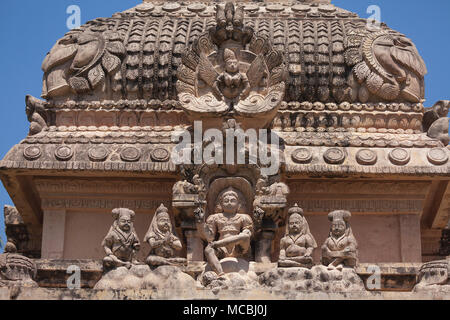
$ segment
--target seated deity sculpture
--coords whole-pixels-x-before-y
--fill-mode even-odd
[[[349,221],[351,215],[350,211],[338,210],[330,213],[328,217],[331,222],[331,228],[329,236],[326,240],[322,247],[322,263],[327,266],[329,270],[335,269],[342,270],[343,267],[355,267],[357,263],[357,243],[350,226]]]
[[[112,214],[115,220],[108,233],[102,243],[106,256],[103,260],[104,269],[110,269],[124,266],[125,267],[130,268],[135,265],[140,263],[135,259],[136,255],[140,248],[140,242],[133,225],[133,221],[135,216],[135,212],[131,210],[122,208],[112,210]]]
[[[246,74],[240,72],[239,67],[239,62],[236,55],[233,51],[229,49],[224,49],[224,59],[225,65],[223,73],[219,75],[214,83],[213,88],[215,92],[219,97],[223,95],[225,97],[229,99],[234,99],[238,97],[241,101],[247,98],[250,92],[250,83]]]
[[[144,239],[150,246],[150,252],[146,260],[146,262],[149,266],[154,267],[165,265],[181,265],[186,263],[186,259],[175,257],[176,252],[182,249],[182,245],[180,240],[176,235],[173,229],[168,210],[162,203],[161,205],[157,210],[153,218],[148,231]]]
[[[220,276],[225,275],[219,259],[231,257],[236,258],[245,258],[250,250],[250,242],[253,232],[253,222],[250,216],[246,214],[239,213],[242,204],[237,191],[231,187],[221,193],[215,214],[209,216],[205,223],[204,213],[199,215],[197,223],[197,227],[199,231],[208,242],[205,252],[206,259],[213,270]]]
[[[289,210],[288,222],[286,228],[286,235],[281,239],[280,246],[280,253],[278,265],[280,267],[300,267],[311,268],[313,264],[312,254],[314,249],[317,248],[317,244],[309,229],[309,226],[303,214],[303,210],[296,205]]]

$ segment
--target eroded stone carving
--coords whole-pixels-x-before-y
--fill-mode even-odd
[[[121,65],[121,59],[126,54],[126,50],[123,44],[121,34],[112,32],[107,32],[103,33],[92,31],[81,32],[79,29],[70,32],[54,46],[43,62],[42,68],[45,74],[44,76],[43,97],[48,98],[59,96],[73,92],[78,93],[85,93],[103,85],[107,74],[113,76],[119,69]]]
[[[447,116],[450,106],[450,101],[444,100],[436,103],[433,107],[426,110],[424,114],[423,121],[423,128],[429,137],[437,139],[445,146],[450,143],[449,128],[449,119]]]
[[[296,204],[295,206],[289,209],[289,213],[285,237],[281,239],[280,246],[280,254],[278,264],[279,267],[302,267],[311,268],[313,264],[312,254],[314,249],[317,248],[317,244],[309,229],[309,226],[304,216],[303,210]]]
[[[413,291],[419,292],[424,291],[430,291],[450,293],[450,255],[446,260],[434,261],[426,263],[421,267],[417,276],[417,283]]]
[[[112,213],[114,221],[108,233],[102,242],[102,246],[107,256],[103,260],[104,269],[107,270],[124,266],[129,269],[134,265],[140,264],[136,259],[136,254],[140,249],[140,242],[133,225],[135,214],[135,212],[129,209],[123,208],[113,209]]]
[[[322,247],[322,263],[330,270],[336,269],[341,270],[345,267],[354,268],[358,261],[357,243],[349,223],[349,219],[351,218],[351,214],[349,211],[341,210],[331,212],[328,216],[328,218],[331,222],[331,228],[329,236],[326,240]]]
[[[26,113],[28,120],[30,123],[29,135],[34,135],[39,133],[45,128],[47,128],[47,114],[45,109],[44,102],[29,95],[26,95]]]
[[[362,57],[359,56],[357,52],[349,51],[346,52],[346,59],[348,64],[356,64],[353,69],[353,73],[357,83],[361,85],[357,94],[360,101],[364,103],[369,101],[371,95],[375,96],[387,101],[393,101],[399,99],[411,102],[420,102],[424,97],[424,77],[427,72],[425,64],[418,52],[414,44],[404,36],[399,33],[384,31],[368,34],[362,41]]]
[[[157,210],[153,218],[148,231],[143,241],[148,243],[150,247],[150,252],[145,262],[152,267],[155,267],[165,265],[182,265],[187,263],[186,259],[176,257],[176,253],[182,249],[182,244],[179,238],[176,234],[173,228],[168,209],[162,204]]]
[[[5,286],[35,287],[38,287],[37,283],[34,280],[37,271],[36,266],[33,260],[18,254],[9,252],[5,248],[5,253],[0,255],[0,287]]]

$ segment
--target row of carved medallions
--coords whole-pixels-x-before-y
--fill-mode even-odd
[[[424,134],[405,134],[399,129],[392,133],[368,133],[360,132],[363,128],[358,130],[358,132],[350,132],[344,128],[330,128],[325,132],[321,132],[313,128],[305,128],[295,128],[296,131],[304,130],[304,132],[282,131],[277,132],[287,145],[294,146],[326,146],[330,147],[334,146],[345,147],[392,148],[400,147],[405,148],[431,148],[442,147],[443,145],[440,141],[428,137]],[[401,131],[402,133],[397,134],[396,131]]]
[[[359,149],[354,157],[357,164],[364,166],[371,166],[376,165],[379,159],[384,159],[387,152],[387,158],[393,165],[402,166],[409,164],[411,161],[411,156],[412,152],[403,148],[395,148],[388,152],[371,149]],[[308,148],[296,148],[291,154],[292,161],[297,164],[309,164],[313,163],[313,160],[322,157],[325,163],[333,165],[342,165],[349,157],[348,152],[342,148],[328,148],[322,153],[317,153]],[[429,163],[433,165],[439,166],[447,164],[449,159],[449,152],[444,148],[433,148],[427,152],[426,157]]]
[[[419,113],[410,113],[364,112],[323,111],[321,112],[315,111],[306,111],[304,112],[283,112],[278,114],[273,121],[272,126],[273,130],[296,131],[336,131],[332,129],[344,128],[348,130],[354,129],[353,131],[365,132],[396,133],[422,133],[422,122],[423,114]]]
[[[292,16],[298,18],[350,18],[357,17],[357,15],[337,7],[325,4],[312,6],[313,5],[295,3],[291,4],[284,4],[275,2],[271,3],[242,3],[247,14],[252,17],[278,16],[283,17],[288,17]],[[202,3],[193,3],[168,2],[164,3],[145,3],[125,12],[124,14],[135,14],[142,17],[150,16],[159,17],[157,16],[190,17],[198,16],[203,17],[211,17],[215,15],[215,11],[214,4],[210,5]]]
[[[51,160],[68,161],[74,160],[79,161],[85,161],[100,162],[111,161],[136,162],[141,161],[164,162],[168,162],[170,159],[170,152],[168,148],[155,146],[154,147],[144,146],[140,148],[132,146],[108,146],[96,145],[86,148],[86,145],[82,145],[83,148],[66,145],[52,147],[54,159],[50,155],[51,151],[38,145],[31,145],[25,147],[23,151],[23,157],[29,161],[34,161],[42,158],[47,161]],[[77,152],[77,157],[73,158]]]

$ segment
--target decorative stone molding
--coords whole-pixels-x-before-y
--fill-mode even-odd
[[[24,149],[23,154],[25,158],[26,159],[30,161],[36,160],[40,158],[42,154],[42,153],[41,149],[37,146],[29,146]]]
[[[96,162],[100,162],[105,161],[109,154],[109,152],[107,148],[102,146],[96,146],[89,149],[88,154],[90,160]]]
[[[296,149],[292,154],[292,159],[294,162],[303,164],[310,163],[312,160],[313,156],[310,150],[309,150],[305,148],[298,148],[300,149]]]
[[[139,160],[141,156],[141,152],[137,148],[133,147],[127,147],[123,149],[121,153],[121,158],[123,161],[130,162],[134,162],[139,161]]]
[[[166,148],[158,147],[160,148],[155,148],[151,153],[151,159],[157,162],[165,162],[169,161],[170,157],[170,153]]]
[[[435,165],[443,165],[447,163],[449,159],[449,156],[445,149],[441,148],[434,148],[430,150],[429,149],[427,156],[427,157],[430,162],[431,163]]]
[[[325,161],[326,162],[330,164],[336,164],[334,165],[341,164],[342,164],[346,158],[346,154],[345,153],[342,149],[336,148],[330,148],[325,152],[323,156]]]
[[[55,158],[61,161],[69,161],[73,156],[73,149],[68,146],[59,146],[55,151]]]
[[[357,152],[356,158],[357,162],[362,165],[372,165],[376,164],[378,158],[376,152],[369,149],[363,149]]]
[[[411,158],[410,159],[410,154],[406,149],[400,148],[396,148],[389,153],[389,159],[393,164],[401,166],[404,165],[408,164]]]

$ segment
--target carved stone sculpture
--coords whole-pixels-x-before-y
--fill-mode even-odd
[[[5,286],[18,285],[22,287],[36,287],[38,286],[34,279],[36,276],[36,266],[32,259],[26,257],[15,253],[10,253],[6,251],[6,253],[0,255],[0,287]]]
[[[112,213],[114,220],[115,220],[108,233],[101,244],[107,256],[103,259],[103,263],[105,270],[124,266],[130,269],[132,265],[139,264],[135,258],[140,248],[140,242],[133,225],[135,214],[135,212],[131,210],[123,208],[113,209]]]
[[[125,54],[126,50],[122,42],[121,34],[110,32],[101,33],[94,31],[90,31],[82,32],[78,29],[70,32],[54,46],[43,62],[42,67],[44,74],[43,98],[49,98],[73,92],[78,93],[85,93],[102,85],[105,81],[106,75],[113,75],[120,69],[121,59]]]
[[[359,91],[353,94],[363,103],[373,99],[369,97],[377,97],[387,101],[392,101],[400,99],[415,103],[420,102],[424,97],[424,77],[427,72],[425,64],[418,52],[414,44],[404,36],[398,33],[384,30],[367,35],[362,41],[362,62],[357,54],[353,55],[353,51],[347,51],[346,58],[348,64],[354,62],[360,61],[352,70],[358,84],[360,84]],[[356,41],[357,37],[351,37],[350,43]]]
[[[231,114],[240,118],[241,122],[248,116],[267,118],[260,124],[264,126],[271,122],[271,116],[275,114],[284,96],[285,86],[285,67],[282,54],[272,48],[269,40],[254,33],[250,27],[244,27],[244,12],[242,7],[235,7],[233,3],[228,3],[224,6],[218,5],[216,20],[218,24],[199,37],[190,50],[183,55],[182,64],[178,71],[177,89],[182,108],[191,116],[200,117],[207,116],[219,120],[222,115]]]
[[[331,228],[329,236],[326,240],[322,247],[322,263],[327,266],[330,270],[335,269],[342,270],[343,267],[350,267],[352,268],[356,266],[358,260],[357,243],[350,226],[349,221],[351,214],[349,211],[341,210],[331,212],[328,216],[328,218],[331,222]]]
[[[285,237],[282,238],[280,244],[280,254],[278,264],[279,267],[302,267],[311,268],[313,264],[312,254],[314,249],[317,248],[317,244],[309,229],[308,224],[303,214],[303,210],[296,205],[289,210],[289,215],[287,224]]]
[[[450,255],[445,259],[447,260],[434,261],[426,263],[421,267],[417,276],[417,283],[413,291],[434,291],[441,292],[450,293]]]
[[[447,116],[449,111],[450,105],[450,101],[445,100],[441,101],[438,101],[432,108],[426,109],[423,119],[423,128],[429,137],[437,139],[442,142],[444,146],[448,145],[450,141],[449,130],[449,119]]]
[[[241,205],[238,193],[235,189],[230,188],[225,190],[220,194],[216,213],[208,217],[205,223],[204,219],[197,222],[197,228],[206,240],[208,244],[205,250],[205,255],[208,262],[212,268],[219,276],[225,273],[220,263],[220,259],[231,257],[235,258],[244,257],[250,252],[250,242],[253,232],[253,221],[249,215],[239,213]]]
[[[186,263],[186,259],[175,257],[176,252],[182,249],[182,244],[180,240],[173,229],[168,209],[162,204],[157,210],[152,220],[150,227],[144,239],[150,246],[150,252],[145,262],[152,267],[155,267],[165,265],[180,265]]]
[[[40,132],[47,127],[46,119],[47,119],[46,111],[44,106],[44,102],[29,95],[26,95],[26,112],[28,120],[30,123],[29,135],[34,135]]]

